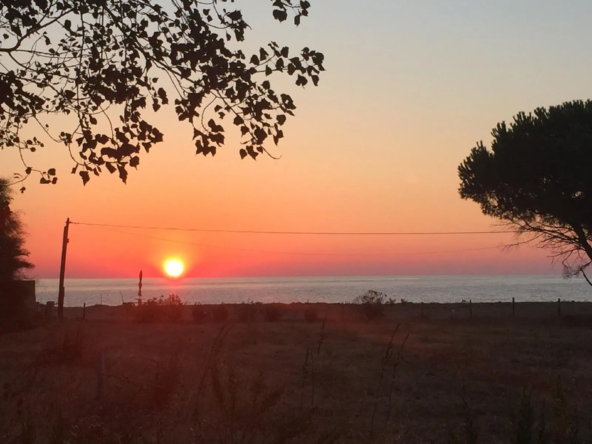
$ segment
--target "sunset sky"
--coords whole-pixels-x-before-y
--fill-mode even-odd
[[[108,173],[83,187],[79,177],[68,173],[73,166],[63,146],[48,144],[43,152],[28,157],[37,167],[57,167],[60,181],[56,186],[40,186],[32,176],[23,195],[15,194],[14,209],[20,210],[29,234],[27,245],[36,268],[30,276],[43,279],[58,276],[62,231],[65,220],[110,224],[240,230],[357,231],[429,231],[490,230],[495,221],[481,215],[478,205],[459,199],[457,167],[479,139],[489,146],[491,128],[499,121],[511,119],[517,112],[592,97],[591,1],[374,0],[367,2],[343,0],[311,0],[310,15],[299,28],[273,22],[269,0],[237,2],[253,29],[247,34],[246,53],[272,39],[295,50],[307,45],[326,54],[325,70],[318,88],[301,88],[279,81],[276,88],[290,93],[298,106],[296,117],[287,121],[284,141],[269,150],[281,160],[260,156],[257,161],[239,159],[236,133],[214,157],[195,156],[189,126],[176,122],[172,107],[157,114],[166,141],[142,156],[138,171],[131,171],[127,186]],[[135,277],[141,268],[146,276],[161,276],[163,260],[173,257],[185,262],[187,277],[244,276],[559,273],[542,251],[526,248],[506,253],[498,247],[512,240],[508,235],[373,237],[255,235],[142,230],[71,225],[67,277]],[[7,176],[23,170],[15,152],[1,152],[0,175]]]

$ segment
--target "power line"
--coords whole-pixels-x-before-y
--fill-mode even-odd
[[[251,249],[196,243],[152,236],[135,233],[131,233],[110,229],[100,225],[94,225],[112,232],[126,235],[137,236],[152,239],[181,244],[198,246],[206,248],[211,248],[250,252],[271,254],[292,255],[319,256],[384,256],[393,254],[396,252],[384,253],[340,253],[318,252],[300,252],[278,251]],[[482,247],[466,249],[462,249],[438,251],[432,251],[405,253],[405,255],[440,254],[466,252],[499,249],[501,246],[491,246],[489,247]]]
[[[170,231],[205,232],[218,233],[249,234],[284,235],[313,235],[336,236],[386,236],[441,235],[471,235],[494,234],[516,234],[516,231],[507,230],[497,231],[459,231],[429,232],[325,232],[303,231],[274,231],[252,230],[231,230],[213,229],[191,228],[168,227],[138,226],[76,222],[69,222],[77,225],[116,228],[138,229]]]

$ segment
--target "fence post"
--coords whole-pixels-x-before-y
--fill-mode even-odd
[[[424,302],[421,302],[421,316],[423,319],[424,315]]]
[[[562,299],[558,298],[557,305],[558,316],[560,317],[561,315],[561,300]]]
[[[472,308],[472,300],[469,300],[469,313],[471,319],[472,317],[472,313],[473,315]]]
[[[84,320],[86,320],[86,303],[83,303],[82,318]]]
[[[512,316],[515,317],[515,299],[516,298],[512,297]]]

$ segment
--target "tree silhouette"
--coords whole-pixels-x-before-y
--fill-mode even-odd
[[[324,56],[320,53],[305,47],[296,55],[273,41],[249,56],[240,49],[248,27],[240,10],[224,8],[229,0],[168,0],[158,3],[153,0],[22,0],[0,3],[0,148],[19,149],[25,168],[23,179],[35,171],[41,175],[41,183],[57,183],[56,169],[41,171],[29,165],[24,153],[37,151],[48,140],[63,143],[69,151],[74,164],[73,173],[78,173],[85,185],[92,174],[98,175],[105,169],[126,181],[129,167],[138,167],[141,154],[163,140],[163,133],[145,117],[168,105],[173,107],[178,119],[192,126],[196,154],[213,155],[225,141],[225,128],[221,122],[227,119],[237,126],[241,136],[240,156],[255,158],[261,153],[267,153],[264,143],[271,139],[276,144],[284,135],[282,129],[287,117],[294,115],[295,105],[289,95],[274,92],[269,76],[274,73],[284,73],[295,77],[296,85],[318,84]],[[295,0],[272,0],[271,14],[281,23],[291,17],[297,26],[308,13],[310,2]]]
[[[22,277],[22,272],[28,269],[32,269],[33,265],[26,259],[29,253],[24,247],[24,236],[22,224],[17,214],[10,210],[10,204],[12,200],[8,179],[0,178],[0,282],[14,280]]]
[[[492,132],[493,140],[490,151],[480,141],[458,168],[461,181],[459,192],[463,199],[470,199],[480,204],[483,213],[506,222],[520,234],[527,236],[522,242],[531,242],[541,247],[550,249],[553,259],[563,262],[565,275],[582,274],[588,279],[584,271],[592,262],[592,100],[568,102],[548,108],[538,108],[529,114],[519,113],[511,124],[499,123]]]

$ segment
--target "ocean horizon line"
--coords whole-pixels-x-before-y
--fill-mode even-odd
[[[484,277],[503,277],[505,276],[518,277],[522,276],[527,277],[551,277],[555,276],[564,279],[583,279],[583,276],[575,276],[567,278],[563,277],[561,273],[492,273],[488,274],[480,273],[474,273],[422,274],[366,274],[344,275],[263,275],[251,276],[247,275],[217,276],[184,276],[176,278],[172,278],[164,275],[143,275],[143,280],[148,279],[160,279],[173,282],[191,279],[213,280],[214,279],[287,279],[296,278],[300,279],[315,278],[319,279],[376,278],[410,278],[433,277],[469,277],[473,278]],[[138,280],[138,276],[122,277],[66,277],[64,281],[75,280]],[[44,280],[59,280],[58,276],[54,277],[37,277],[25,278],[25,280],[43,281]]]

